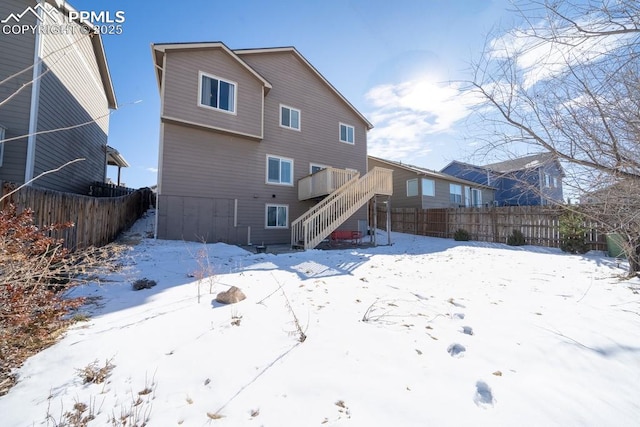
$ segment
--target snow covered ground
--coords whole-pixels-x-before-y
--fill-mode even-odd
[[[76,324],[58,344],[30,358],[19,371],[18,384],[0,400],[0,426],[59,425],[73,414],[96,417],[89,425],[130,425],[147,417],[149,426],[368,426],[549,425],[640,426],[640,280],[620,281],[626,266],[600,254],[572,256],[551,248],[520,247],[393,234],[394,245],[367,249],[301,252],[288,254],[254,254],[230,245],[158,241],[144,237],[151,228],[151,215],[134,226],[128,237],[141,239],[121,261],[122,268],[97,285],[84,287],[76,291],[92,298],[90,320]],[[232,286],[241,287],[248,299],[228,306],[214,302],[216,294]],[[81,371],[92,365],[97,369],[112,365],[105,383],[85,383]],[[158,282],[154,288],[133,291],[131,283],[144,277]],[[198,271],[206,271],[206,253],[216,275],[197,284]],[[294,315],[307,338],[302,343]]]

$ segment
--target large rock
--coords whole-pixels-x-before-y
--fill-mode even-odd
[[[240,289],[235,286],[233,286],[226,291],[221,292],[217,295],[216,300],[217,302],[225,304],[229,304],[236,303],[245,299],[246,297],[244,293]]]

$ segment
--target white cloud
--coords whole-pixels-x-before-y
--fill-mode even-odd
[[[158,172],[158,169],[153,167],[148,167],[144,169],[149,172],[156,173]]]
[[[428,136],[451,131],[456,123],[469,115],[474,107],[482,101],[476,94],[462,90],[462,83],[450,82],[444,83],[432,75],[425,75],[413,80],[395,84],[384,84],[372,88],[365,96],[374,109],[367,115],[375,126],[368,136],[370,154],[394,160],[398,160],[414,157],[417,153],[423,155],[431,150],[427,141]]]
[[[605,54],[625,44],[630,36],[624,35],[615,35],[599,37],[586,37],[574,30],[567,30],[559,36],[555,36],[557,41],[553,43],[543,39],[552,37],[551,32],[540,25],[535,31],[535,35],[531,34],[532,30],[515,30],[490,41],[490,50],[489,54],[492,59],[499,59],[514,58],[517,66],[523,73],[523,88],[528,89],[540,81],[552,78],[566,71],[569,67],[594,61],[601,60]],[[586,22],[579,23],[586,28],[590,25]]]

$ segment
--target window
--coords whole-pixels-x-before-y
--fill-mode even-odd
[[[266,205],[266,217],[265,222],[266,228],[287,228],[288,224],[288,205]]]
[[[430,179],[422,178],[422,195],[425,196],[435,196],[435,181]]]
[[[416,179],[410,179],[406,181],[406,185],[407,197],[417,196],[418,194],[418,180]]]
[[[340,141],[345,143],[354,144],[354,127],[346,124],[340,123]]]
[[[549,174],[543,173],[544,181],[544,186],[548,188],[551,184],[551,178]]]
[[[205,107],[212,108],[232,113],[235,113],[236,109],[236,98],[235,94],[237,85],[235,83],[221,79],[217,77],[200,72],[200,94],[199,105]]]
[[[458,205],[462,204],[462,189],[461,185],[455,184],[450,184],[450,202],[454,204],[458,204]]]
[[[293,160],[274,156],[267,156],[267,178],[266,182],[272,184],[289,185],[293,185]]]
[[[558,188],[558,181],[557,177],[553,177],[552,179],[553,185],[554,188]]]
[[[477,207],[483,206],[482,205],[482,193],[480,189],[474,189],[471,189],[471,200],[472,206]]]
[[[1,167],[3,163],[3,159],[4,149],[5,143],[0,143],[0,167]],[[5,136],[5,128],[1,126],[0,127],[0,141],[4,140]]]
[[[281,105],[280,112],[280,125],[283,127],[292,128],[290,129],[300,130],[300,110],[295,109],[287,106]]]
[[[327,166],[319,164],[315,164],[311,163],[310,166],[310,172],[311,174],[315,173],[319,171],[327,168]]]

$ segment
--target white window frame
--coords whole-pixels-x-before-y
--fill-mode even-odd
[[[315,163],[310,163],[309,172],[311,174],[315,173],[314,172],[313,170],[315,166],[315,168],[319,168],[319,170],[322,170],[331,167],[323,164]]]
[[[280,156],[267,154],[266,159],[265,184],[275,185],[293,186],[294,176],[294,160],[292,159]],[[279,173],[280,176],[278,181],[269,180],[269,159],[276,159],[280,160]],[[290,163],[290,176],[291,182],[282,182],[282,168],[281,166],[283,161]]]
[[[418,183],[418,179],[416,178],[412,178],[414,179],[408,179],[406,182],[406,193],[407,197],[414,197],[418,196],[419,192]],[[410,189],[416,191],[410,191]]]
[[[354,145],[355,143],[355,127],[351,125],[345,123],[339,122],[339,141],[347,144]],[[346,140],[342,139],[342,127],[346,127]],[[349,129],[351,129],[352,137],[352,141],[349,141]]]
[[[0,166],[1,168],[3,164],[4,154],[4,147],[6,143],[2,142],[4,143],[0,143]],[[0,125],[0,141],[4,140],[5,138],[5,134],[6,128]]]
[[[422,196],[424,196],[435,197],[435,180],[428,178],[422,178],[421,181],[421,192]],[[425,192],[425,182],[431,182],[430,189],[433,191],[429,192],[432,194],[426,193]]]
[[[288,106],[289,105],[280,104],[280,112],[279,123],[281,127],[298,131],[301,131],[301,110]],[[298,116],[298,127],[295,127],[291,126],[291,112],[293,111],[297,112]],[[283,124],[283,109],[285,109],[289,110],[289,125]]]
[[[211,74],[199,70],[198,79],[198,95],[197,106],[218,111],[228,114],[236,115],[237,107],[238,90],[238,86],[237,82]],[[222,81],[228,84],[233,85],[234,89],[233,94],[233,109],[232,111],[202,103],[202,85],[203,77],[208,77],[206,78],[217,80],[218,82]],[[218,99],[218,105],[220,104]]]
[[[289,205],[283,204],[265,204],[265,229],[286,229],[290,227],[288,225],[289,221]],[[276,225],[269,225],[269,208],[276,208]],[[285,209],[285,225],[278,225],[278,211],[281,207]]]
[[[450,189],[449,191],[450,199],[450,203],[455,204],[462,205],[463,203],[463,196],[462,198],[463,192],[462,186],[463,185],[450,183],[449,185]],[[455,198],[451,196],[459,196],[459,201],[453,199]],[[453,192],[454,189],[459,191]]]

